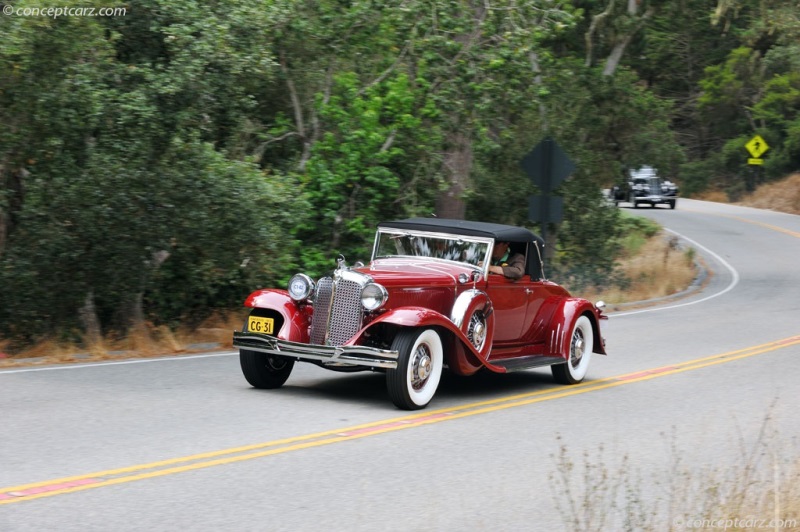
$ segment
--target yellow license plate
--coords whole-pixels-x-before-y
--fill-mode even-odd
[[[273,318],[258,317],[254,316],[249,316],[247,326],[249,332],[253,332],[267,334],[273,334],[274,322]]]

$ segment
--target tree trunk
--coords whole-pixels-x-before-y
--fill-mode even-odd
[[[100,341],[102,333],[100,323],[97,314],[94,299],[94,294],[92,289],[87,294],[83,305],[79,311],[79,319],[84,330],[86,343],[89,345],[95,344]]]
[[[124,309],[123,317],[129,330],[142,331],[146,328],[144,307],[143,303],[145,291],[149,280],[152,275],[172,254],[166,250],[160,250],[151,253],[151,259],[144,262],[140,282],[139,291],[133,295],[133,299],[128,301],[123,305]]]
[[[654,9],[651,5],[640,17],[638,14],[639,0],[628,0],[627,14],[632,18],[637,19],[637,23],[630,31],[630,32],[619,37],[606,60],[603,71],[603,76],[609,76],[613,75],[618,67],[625,50],[632,41],[633,37],[641,30],[647,21],[654,13]]]
[[[594,62],[594,41],[595,35],[598,29],[613,12],[615,5],[615,0],[610,0],[605,10],[601,13],[592,17],[592,20],[589,28],[584,36],[586,45],[586,54],[585,65],[587,68],[593,66]]]
[[[444,155],[444,161],[443,165],[444,175],[448,185],[447,189],[437,195],[435,212],[437,217],[457,219],[465,219],[466,206],[463,196],[468,186],[473,159],[472,142],[468,135],[459,131],[449,134],[448,143],[448,148]]]
[[[6,214],[0,210],[0,257],[2,256],[5,249],[7,235],[9,226]]]
[[[9,236],[13,231],[16,225],[18,216],[22,208],[24,197],[24,181],[29,175],[28,171],[23,168],[17,170],[9,169],[4,165],[0,164],[0,183],[5,193],[6,202],[4,208],[0,207],[0,256],[2,256],[5,250]]]

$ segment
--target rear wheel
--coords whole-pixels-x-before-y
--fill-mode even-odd
[[[401,330],[397,335],[392,345],[392,349],[399,352],[397,369],[388,370],[386,374],[387,388],[392,402],[399,408],[407,410],[415,410],[424,408],[432,399],[440,382],[444,359],[442,342],[438,333],[432,328],[425,329],[409,329]]]
[[[295,361],[285,357],[263,353],[242,349],[240,352],[240,365],[245,378],[253,387],[263,389],[272,389],[281,387],[286,381],[290,375]]]
[[[555,380],[562,384],[575,384],[581,382],[585,376],[587,372],[593,349],[593,345],[594,337],[591,322],[587,316],[583,315],[576,322],[571,335],[570,343],[569,360],[565,363],[555,365],[551,366],[552,373]]]

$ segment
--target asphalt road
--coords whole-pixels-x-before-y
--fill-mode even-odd
[[[0,531],[284,531],[464,530],[687,529],[701,520],[746,516],[715,513],[720,501],[707,499],[707,488],[716,486],[723,494],[743,480],[754,480],[745,500],[757,500],[768,493],[757,481],[786,478],[800,455],[800,216],[681,199],[677,209],[641,209],[629,212],[653,218],[694,246],[712,273],[702,291],[652,307],[613,313],[605,328],[609,356],[594,356],[586,383],[573,387],[555,385],[546,369],[511,374],[445,378],[430,408],[410,415],[393,408],[381,374],[337,374],[300,363],[283,389],[262,392],[249,387],[241,375],[235,353],[93,364],[0,370]],[[754,518],[787,517],[772,511]]]

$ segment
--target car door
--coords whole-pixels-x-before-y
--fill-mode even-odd
[[[521,333],[523,343],[528,344],[534,344],[543,342],[551,318],[552,312],[550,308],[544,306],[547,299],[554,295],[548,283],[541,281],[532,281],[525,287],[527,299],[526,315]]]
[[[487,293],[492,302],[495,318],[494,343],[518,343],[520,339],[527,314],[528,294],[525,288],[527,276],[515,281],[498,274],[490,274],[487,283]]]

